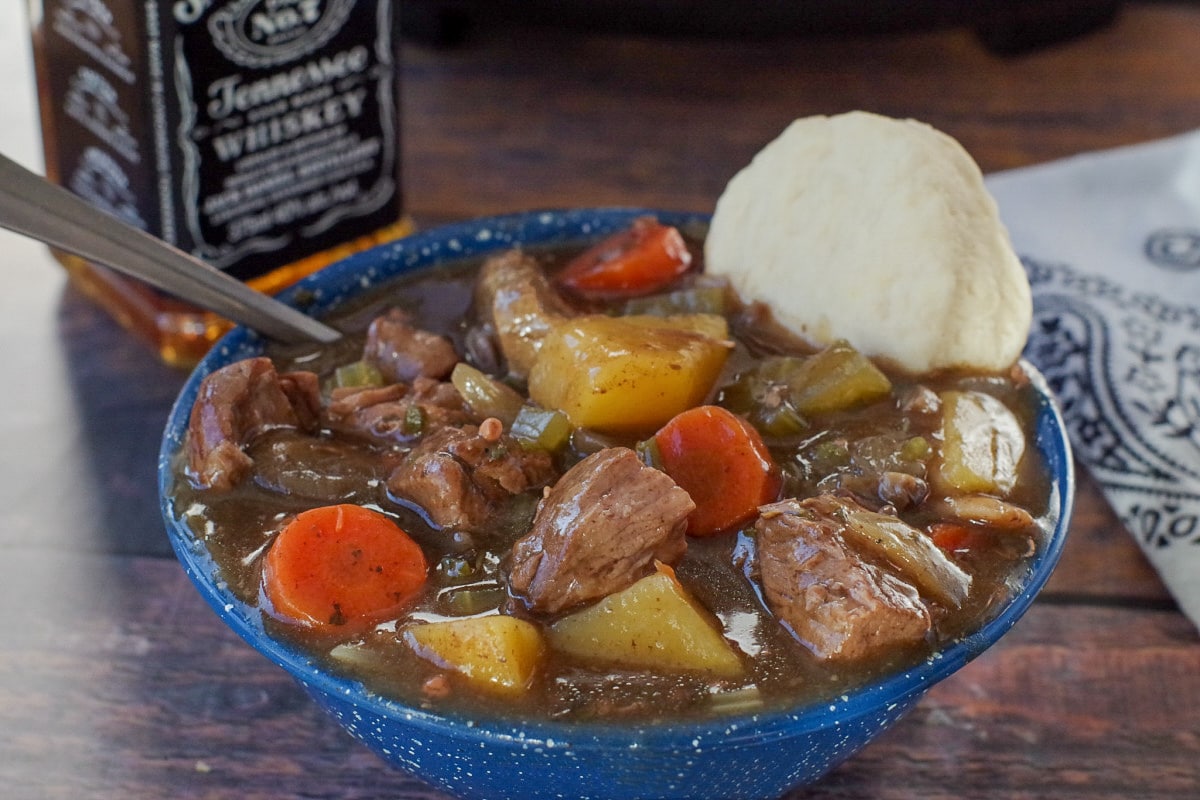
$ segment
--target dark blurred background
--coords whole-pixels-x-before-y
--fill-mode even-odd
[[[1110,22],[1119,11],[1120,0],[578,0],[405,0],[400,4],[402,32],[407,38],[429,44],[453,47],[481,26],[494,29],[514,22],[662,35],[763,37],[767,36],[831,36],[966,27],[974,30],[987,47],[997,53],[1019,53],[1081,35]]]

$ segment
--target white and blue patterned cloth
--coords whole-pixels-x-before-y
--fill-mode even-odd
[[[1189,618],[1200,626],[1200,131],[1147,144],[1082,155],[1044,165],[993,174],[986,180],[1030,276],[1034,300],[1034,323],[1025,356],[1043,371],[1060,401],[1077,459],[1096,478],[1106,497]]]

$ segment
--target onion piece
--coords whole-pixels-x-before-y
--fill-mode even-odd
[[[850,544],[863,552],[874,554],[887,560],[913,582],[921,592],[946,605],[959,608],[968,595],[972,582],[971,576],[956,565],[921,531],[910,526],[896,517],[871,511],[847,499],[827,494],[805,501],[803,505],[836,518],[844,523],[843,535]]]

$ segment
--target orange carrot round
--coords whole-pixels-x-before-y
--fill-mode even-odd
[[[692,497],[697,507],[689,517],[688,534],[695,536],[709,536],[732,530],[754,518],[759,506],[775,500],[780,487],[779,474],[760,435],[747,421],[723,408],[716,406],[701,406],[679,413],[655,434],[655,441],[665,472]]]
[[[422,587],[427,575],[427,563],[419,545],[386,515],[351,503],[316,508],[300,513],[282,530],[266,553],[263,575],[263,589],[276,614],[309,626],[363,626],[382,621],[401,607]]]
[[[977,532],[973,529],[959,523],[942,521],[932,524],[928,529],[928,534],[935,545],[945,552],[951,554],[967,551],[976,545],[978,538]]]
[[[682,236],[676,228],[664,225],[649,217],[642,217],[634,221],[630,228],[608,237],[571,261],[557,277],[558,284],[578,294],[608,297],[626,297],[652,293],[665,287],[688,270],[692,257]]]

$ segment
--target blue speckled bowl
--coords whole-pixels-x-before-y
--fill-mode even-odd
[[[1063,545],[1073,497],[1072,459],[1063,425],[1042,379],[1026,364],[1043,398],[1037,425],[1037,445],[1054,475],[1056,527],[1030,569],[1024,590],[985,627],[915,667],[826,703],[705,722],[631,724],[569,724],[433,713],[375,697],[359,684],[323,670],[302,652],[266,636],[258,611],[238,600],[223,582],[205,548],[179,516],[170,496],[172,462],[180,447],[201,378],[231,361],[260,354],[263,342],[253,333],[238,327],[220,342],[190,376],[169,418],[159,458],[159,485],[163,517],[174,549],[192,581],[219,616],[248,643],[291,674],[348,731],[389,762],[456,795],[487,800],[553,798],[769,798],[820,778],[895,722],[931,688],[991,646],[1022,616],[1053,570]],[[604,209],[526,213],[479,220],[432,230],[351,257],[312,276],[283,296],[317,316],[377,283],[407,271],[506,248],[517,243],[542,244],[587,240],[621,228],[646,209]],[[655,212],[666,223],[704,228],[706,216]]]

